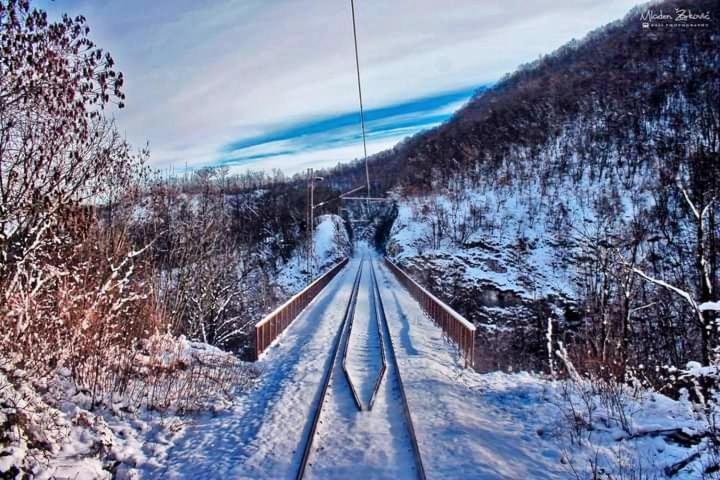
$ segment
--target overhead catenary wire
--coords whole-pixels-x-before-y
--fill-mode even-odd
[[[363,157],[365,165],[366,183],[365,187],[357,187],[343,193],[336,197],[319,203],[315,206],[313,196],[313,188],[312,169],[308,169],[308,207],[307,218],[309,234],[308,235],[308,270],[311,270],[310,265],[312,261],[312,230],[314,229],[313,214],[314,210],[335,201],[352,200],[364,200],[368,210],[371,201],[384,201],[387,199],[375,198],[371,197],[371,190],[369,174],[369,166],[367,154],[367,149],[366,130],[364,118],[364,106],[362,94],[361,75],[359,61],[356,20],[354,0],[351,0],[351,7],[356,73],[360,114],[361,133],[363,148]],[[353,197],[349,195],[362,189],[366,189],[366,197]]]
[[[359,102],[360,110],[361,128],[364,160],[365,166],[367,189],[366,193],[368,198],[371,196],[368,161],[367,157],[366,132],[364,118],[364,111],[362,93],[358,49],[357,34],[355,13],[354,0],[351,0],[351,7],[353,31],[354,46],[356,65],[357,81]]]

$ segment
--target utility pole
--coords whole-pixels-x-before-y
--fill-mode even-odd
[[[313,168],[308,168],[308,210],[307,214],[308,228],[308,247],[307,268],[309,279],[308,284],[313,279],[315,271],[314,246],[314,210],[316,206],[314,203],[314,193],[315,181],[321,181],[325,179],[322,177],[315,177]],[[318,207],[324,204],[328,202],[321,202]]]
[[[315,264],[314,253],[314,207],[315,209],[314,200],[314,184],[315,178],[313,173],[313,169],[311,167],[310,172],[310,271],[310,282],[314,277]]]
[[[308,272],[308,282],[309,284],[312,278],[311,267],[312,247],[313,237],[313,227],[311,219],[311,212],[313,208],[310,191],[311,191],[312,168],[308,168],[307,172],[308,178],[307,203],[306,217],[307,233],[306,267],[306,271]]]

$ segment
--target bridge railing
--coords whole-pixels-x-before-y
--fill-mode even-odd
[[[475,342],[476,327],[470,322],[415,281],[404,271],[387,257],[385,257],[385,263],[404,287],[408,290],[426,313],[458,347],[465,360],[465,366],[474,366]]]
[[[304,309],[323,289],[348,262],[347,257],[336,264],[306,287],[266,316],[255,325],[255,342],[256,360]]]

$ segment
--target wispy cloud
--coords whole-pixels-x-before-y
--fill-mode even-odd
[[[131,141],[141,146],[149,140],[154,166],[194,166],[225,162],[241,168],[280,168],[291,171],[310,164],[327,165],[359,157],[362,151],[357,134],[357,92],[349,0],[215,0],[201,3],[194,0],[37,0],[55,15],[62,11],[86,15],[98,43],[112,52],[126,77],[127,108],[117,114],[117,122]],[[445,92],[470,95],[471,87],[490,83],[524,63],[625,14],[637,0],[504,0],[500,1],[456,0],[447,3],[436,0],[356,0],[362,80],[371,136],[370,152],[392,145],[394,141],[440,121],[454,105]],[[427,102],[438,101],[437,111]]]

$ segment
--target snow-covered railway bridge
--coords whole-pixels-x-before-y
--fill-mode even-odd
[[[390,339],[372,259],[361,259],[343,319],[338,330],[326,373],[321,384],[321,390],[310,420],[310,430],[304,439],[303,454],[297,473],[296,478],[335,478],[348,477],[361,464],[367,476],[394,478],[425,478],[423,466],[392,343]]]
[[[557,478],[557,472],[548,471],[547,463],[529,452],[536,444],[518,441],[518,424],[477,395],[479,376],[465,367],[466,361],[460,347],[464,334],[430,320],[431,308],[418,302],[410,290],[381,258],[367,251],[364,257],[353,258],[334,276],[260,356],[256,364],[261,373],[257,388],[242,397],[232,411],[201,419],[183,433],[152,474],[167,478],[329,478],[411,478]],[[509,465],[505,456],[521,460]],[[450,321],[439,315],[435,321]]]

